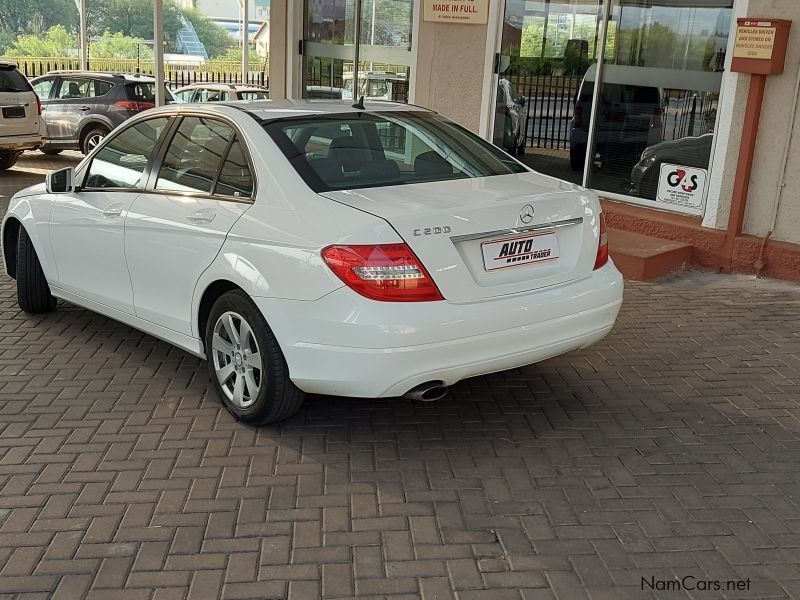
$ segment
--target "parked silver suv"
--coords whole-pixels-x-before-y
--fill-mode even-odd
[[[42,109],[39,99],[26,78],[17,68],[16,64],[12,62],[0,61],[0,171],[13,167],[21,151],[39,148],[44,142],[44,127],[41,115]]]

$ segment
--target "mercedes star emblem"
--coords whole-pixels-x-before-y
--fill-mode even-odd
[[[526,204],[522,209],[519,216],[520,221],[524,224],[529,224],[533,220],[534,214],[534,209],[532,205]]]

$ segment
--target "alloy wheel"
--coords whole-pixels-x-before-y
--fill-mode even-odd
[[[98,133],[90,135],[87,139],[86,146],[89,153],[94,150],[104,138],[105,136]]]
[[[247,408],[253,404],[257,398],[265,377],[261,354],[251,326],[240,314],[229,310],[220,316],[214,326],[211,349],[214,370],[223,392],[230,402],[237,408]]]

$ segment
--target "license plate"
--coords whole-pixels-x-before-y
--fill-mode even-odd
[[[538,233],[500,240],[483,242],[482,249],[485,269],[488,271],[546,261],[558,258],[559,254],[558,238],[555,232],[536,232]]]
[[[23,106],[12,106],[10,107],[3,107],[2,114],[4,118],[25,118],[25,110]]]

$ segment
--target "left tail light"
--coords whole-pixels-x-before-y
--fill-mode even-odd
[[[594,269],[599,269],[607,263],[609,259],[608,234],[604,215],[601,211],[599,214],[599,240]]]
[[[428,272],[407,244],[386,244],[382,245],[340,245],[328,246],[322,250],[322,257],[331,270],[349,287],[364,297],[379,301],[402,302],[439,301],[443,298]]]
[[[41,116],[43,109],[41,99],[38,94],[35,94],[36,99],[37,103],[37,114]]]

